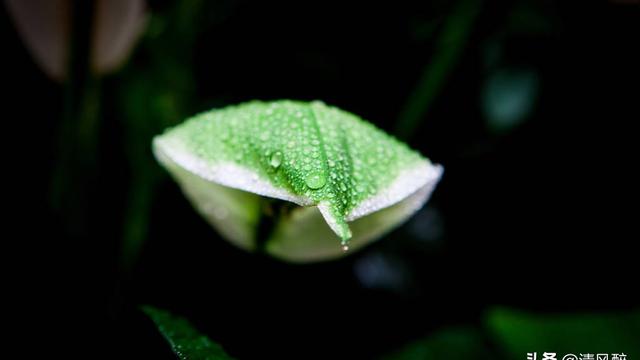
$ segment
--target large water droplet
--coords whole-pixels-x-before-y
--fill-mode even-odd
[[[341,247],[343,252],[347,252],[349,250],[349,246],[347,240],[342,240],[341,243]]]
[[[275,168],[277,168],[281,165],[282,161],[282,153],[278,151],[277,151],[271,155],[270,161],[270,165]]]
[[[319,189],[323,187],[326,183],[326,179],[324,175],[320,173],[313,172],[306,176],[305,181],[306,184],[309,188],[314,189]]]

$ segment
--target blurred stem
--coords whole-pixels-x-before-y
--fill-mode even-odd
[[[63,215],[68,230],[75,235],[82,235],[87,228],[87,219],[91,184],[96,174],[97,164],[96,152],[98,139],[100,94],[99,80],[91,75],[89,60],[93,9],[93,1],[74,1],[72,9],[72,26],[68,65],[66,75],[64,113],[58,132],[57,159],[52,181],[51,198],[53,208]]]
[[[125,212],[123,240],[122,245],[123,266],[125,271],[130,271],[134,265],[144,242],[147,237],[149,216],[155,185],[152,176],[148,176],[150,171],[139,171],[133,175],[133,179],[129,188],[128,205]]]
[[[409,140],[421,121],[425,116],[430,106],[443,85],[449,74],[454,68],[464,48],[474,20],[480,8],[480,0],[461,0],[456,5],[453,11],[448,17],[437,41],[436,47],[432,61],[424,69],[417,85],[405,104],[400,114],[396,127],[395,132],[398,137],[405,140]]]
[[[138,47],[143,65],[132,63],[120,73],[120,87],[118,91],[125,134],[126,155],[131,172],[131,177],[122,231],[122,239],[119,250],[119,265],[124,273],[129,273],[136,262],[148,237],[151,205],[154,199],[154,191],[160,179],[165,176],[153,157],[151,150],[151,141],[156,134],[160,133],[168,126],[173,125],[188,115],[194,97],[193,53],[194,43],[200,23],[198,19],[203,13],[204,2],[200,0],[186,0],[174,3],[165,13],[154,13],[149,20],[148,31],[142,39]]]

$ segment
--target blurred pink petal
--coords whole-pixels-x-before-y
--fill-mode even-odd
[[[103,74],[116,70],[126,59],[132,50],[136,42],[144,29],[146,21],[145,3],[144,0],[98,0],[96,3],[96,18],[94,26],[92,50],[93,50],[92,63],[92,67],[95,72],[99,74]]]
[[[18,33],[37,64],[47,75],[56,80],[61,81],[65,79],[68,53],[70,42],[71,20],[71,2],[67,0],[5,0],[6,5],[13,19]],[[127,58],[144,29],[146,21],[146,6],[144,0],[96,0],[95,7],[91,51],[91,67],[95,74],[103,74],[116,70]]]
[[[69,44],[70,19],[69,4],[68,0],[5,0],[6,6],[13,20],[18,33],[37,65],[50,77],[59,81],[65,78],[67,57],[67,51]]]

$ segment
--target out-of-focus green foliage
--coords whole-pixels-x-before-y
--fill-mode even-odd
[[[538,314],[503,308],[495,308],[487,313],[482,329],[471,327],[458,327],[441,330],[423,339],[407,345],[401,350],[385,358],[391,360],[463,359],[526,359],[528,353],[538,353],[538,359],[543,352],[555,353],[559,360],[566,355],[595,354],[625,354],[627,359],[635,359],[640,357],[640,312],[555,314]]]
[[[630,360],[640,358],[640,312],[601,313],[565,314],[538,314],[498,308],[488,313],[486,320],[487,326],[493,339],[510,359],[523,359],[527,352],[555,352],[559,354],[602,353],[625,353]]]
[[[131,62],[119,75],[119,104],[124,121],[126,154],[131,171],[131,184],[125,219],[122,249],[123,262],[126,267],[131,267],[147,235],[149,211],[156,182],[163,175],[157,167],[151,154],[149,143],[154,135],[163,129],[178,122],[188,114],[194,100],[193,50],[195,39],[199,29],[197,19],[203,3],[198,0],[190,0],[177,3],[167,13],[155,13],[150,16],[148,27],[138,49],[138,57],[144,59],[137,63]]]
[[[482,105],[483,111],[487,121],[488,128],[495,133],[503,134],[523,124],[532,111],[534,107],[538,90],[538,81],[537,74],[532,69],[503,69],[492,74],[487,80],[483,94]]]
[[[400,138],[408,139],[424,117],[428,109],[445,82],[449,74],[454,68],[463,51],[468,37],[472,29],[473,22],[480,9],[480,2],[472,0],[463,0],[458,2],[447,19],[436,45],[436,50],[432,60],[425,68],[414,90],[407,100],[396,125],[396,133]]]
[[[483,341],[481,332],[472,327],[455,327],[453,328],[445,329],[423,340],[411,344],[397,352],[386,357],[387,360],[404,360],[427,359],[447,359],[454,360],[458,359],[462,360],[471,359],[493,359],[489,350]]]
[[[144,306],[142,309],[154,322],[163,336],[167,339],[176,355],[182,360],[191,359],[214,360],[231,360],[232,358],[226,354],[220,345],[212,341],[207,337],[199,333],[188,321],[183,318],[173,315],[166,311],[149,306]]]

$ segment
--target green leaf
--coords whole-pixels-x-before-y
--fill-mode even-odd
[[[202,359],[203,360],[229,360],[233,359],[225,353],[222,347],[197,331],[186,319],[173,315],[166,311],[149,306],[143,306],[142,309],[154,322],[163,336],[167,339],[176,355],[182,360]]]
[[[300,206],[279,219],[265,246],[268,253],[290,261],[315,261],[339,256],[347,249],[360,247],[400,224],[425,203],[442,174],[442,169],[395,139],[354,115],[318,101],[309,103],[284,100],[273,102],[251,102],[200,114],[154,139],[154,152],[158,160],[169,170],[198,211],[231,242],[244,249],[255,250],[258,224],[263,211],[260,197],[280,199]]]
[[[411,343],[400,350],[384,358],[387,360],[434,360],[440,359],[459,360],[473,360],[496,359],[492,355],[487,347],[480,331],[471,327],[451,327],[453,328],[444,329],[424,339]]]
[[[487,326],[492,333],[495,341],[511,359],[524,359],[527,352],[554,352],[560,354],[571,354],[590,353],[622,353],[626,354],[628,359],[640,359],[640,312],[599,313],[555,314],[537,314],[499,308],[490,312],[487,317]]]

